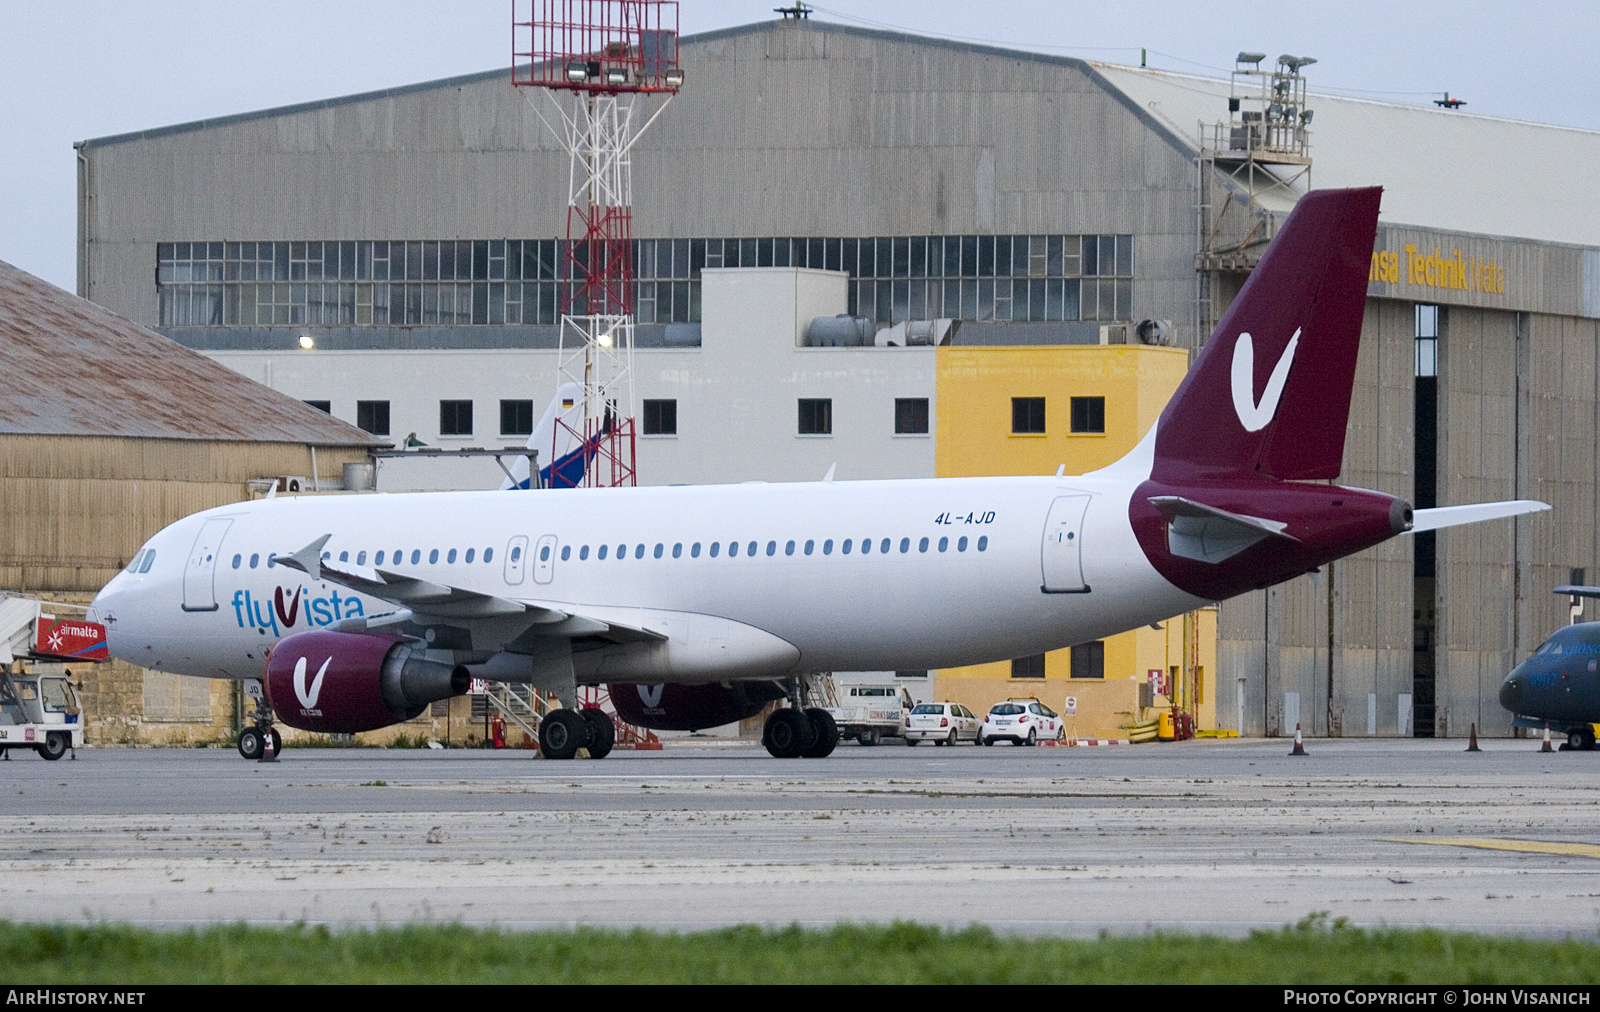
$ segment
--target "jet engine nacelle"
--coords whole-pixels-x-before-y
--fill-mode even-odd
[[[470,677],[464,668],[425,659],[414,640],[392,635],[308,630],[281,639],[270,653],[263,684],[267,699],[279,720],[302,730],[327,733],[352,733],[380,728],[419,716],[429,703],[466,692]]]
[[[724,684],[613,684],[608,686],[611,701],[624,721],[637,726],[657,730],[700,730],[730,723],[759,713],[768,702],[785,697],[784,689],[777,683],[769,681],[743,681]]]

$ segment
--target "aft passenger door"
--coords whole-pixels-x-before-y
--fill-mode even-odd
[[[518,535],[511,538],[507,546],[505,566],[505,580],[508,585],[519,585],[523,582],[525,573],[527,548],[529,540],[527,536]]]
[[[546,535],[539,538],[534,549],[534,579],[537,584],[548,584],[552,581],[557,541],[556,535]]]
[[[215,599],[214,580],[216,561],[223,537],[233,521],[227,518],[217,518],[205,521],[194,543],[184,571],[184,598],[181,610],[188,612],[209,612],[219,610]]]
[[[1084,582],[1082,567],[1082,536],[1084,519],[1091,496],[1087,494],[1074,494],[1056,497],[1049,511],[1043,535],[1042,554],[1042,569],[1043,581],[1041,589],[1044,593],[1089,593],[1091,588]]]

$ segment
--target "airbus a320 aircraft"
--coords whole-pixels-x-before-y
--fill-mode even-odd
[[[575,711],[577,685],[607,683],[624,719],[655,729],[707,728],[754,714],[773,699],[789,699],[766,720],[765,745],[775,757],[827,756],[838,740],[826,711],[804,705],[800,674],[836,670],[934,669],[1036,654],[1124,631],[1303,574],[1400,534],[1549,508],[1524,501],[1418,511],[1393,494],[1321,483],[1339,474],[1380,197],[1377,188],[1315,191],[1302,198],[1152,430],[1118,464],[1081,476],[970,478],[279,498],[207,510],[167,527],[140,551],[141,564],[113,578],[93,603],[115,656],[149,668],[207,677],[260,679],[277,720],[313,732],[362,732],[418,716],[428,703],[464,692],[471,677],[530,683],[554,692],[564,706],[543,719],[540,746],[549,759],[609,752],[612,724],[598,710]]]

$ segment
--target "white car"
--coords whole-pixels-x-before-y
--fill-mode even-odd
[[[1019,745],[1033,746],[1039,742],[1060,740],[1065,734],[1064,721],[1045,704],[1032,699],[1006,701],[993,706],[981,727],[977,741],[984,745],[992,745],[998,740],[1006,740]]]
[[[917,704],[906,718],[906,725],[902,732],[908,746],[914,746],[925,740],[931,740],[940,745],[954,745],[960,740],[977,741],[981,722],[977,716],[959,703],[947,702]]]

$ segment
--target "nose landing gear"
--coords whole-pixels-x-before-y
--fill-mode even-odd
[[[270,740],[273,758],[281,754],[281,735],[273,726],[273,714],[262,693],[258,682],[253,684],[246,682],[246,694],[255,701],[253,722],[240,730],[236,745],[241,756],[248,760],[257,761],[263,758]]]

